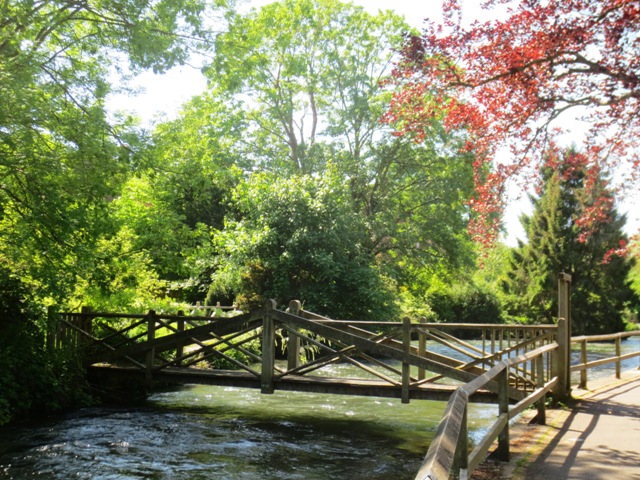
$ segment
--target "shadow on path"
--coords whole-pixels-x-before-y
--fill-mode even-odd
[[[525,476],[527,480],[554,480],[573,479],[588,480],[595,479],[640,480],[640,378],[629,383],[611,387],[597,393],[586,400],[580,400],[562,424],[555,427],[550,427],[548,435],[552,437],[536,460],[528,466]]]

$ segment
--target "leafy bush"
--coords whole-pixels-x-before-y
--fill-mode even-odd
[[[233,298],[243,311],[262,307],[266,298],[273,298],[281,305],[287,305],[291,299],[304,301],[306,309],[336,318],[389,319],[398,313],[392,294],[377,266],[374,257],[365,246],[368,240],[366,227],[361,217],[353,212],[348,192],[340,181],[328,175],[322,178],[306,176],[283,180],[266,175],[256,175],[247,182],[239,186],[235,193],[235,206],[241,214],[241,220],[228,220],[225,229],[217,234],[215,240],[219,253],[215,261],[216,269],[209,293],[210,298]]]
[[[503,314],[500,302],[496,295],[484,288],[471,284],[459,284],[449,287],[440,287],[430,290],[426,296],[426,300],[434,313],[436,321],[448,323],[469,323],[473,324],[486,323],[503,323]]]
[[[43,310],[37,308],[21,281],[0,265],[0,424],[6,423],[16,418],[36,412],[40,414],[54,411],[89,400],[85,393],[83,377],[77,362],[65,352],[46,352],[43,332],[44,320]]]

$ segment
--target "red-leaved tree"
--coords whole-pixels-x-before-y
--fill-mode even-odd
[[[505,182],[509,178],[519,178],[527,183],[559,129],[566,129],[577,116],[564,114],[571,110],[590,125],[582,147],[594,171],[615,172],[621,186],[633,187],[640,174],[640,0],[485,0],[481,6],[485,9],[508,5],[508,13],[499,20],[473,24],[465,29],[460,22],[464,0],[444,0],[445,25],[427,23],[422,36],[408,38],[401,61],[394,74],[394,82],[400,87],[384,119],[397,127],[398,133],[412,135],[419,142],[434,120],[442,121],[447,129],[460,131],[467,136],[467,147],[477,153],[476,174],[477,195],[472,204],[476,214],[470,228],[475,237],[488,244],[495,241],[504,205]],[[510,148],[509,160],[496,162],[496,151],[505,146]],[[587,216],[583,222],[587,235],[591,224]],[[594,219],[598,212],[588,212]]]

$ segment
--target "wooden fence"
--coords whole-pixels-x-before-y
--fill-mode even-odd
[[[477,379],[462,386],[451,396],[437,430],[436,434],[415,480],[441,480],[452,478],[466,479],[469,475],[486,457],[488,451],[497,439],[496,459],[503,461],[509,461],[509,420],[513,418],[535,403],[538,409],[537,421],[540,425],[545,423],[545,395],[553,391],[558,398],[570,391],[571,379],[565,372],[581,372],[580,387],[586,388],[588,369],[611,363],[616,363],[616,377],[620,379],[621,361],[640,356],[640,351],[621,354],[621,341],[625,338],[640,335],[640,332],[625,332],[607,335],[584,336],[568,338],[565,344],[562,340],[567,330],[566,320],[560,319],[558,323],[558,342],[554,345],[546,345],[513,358],[502,360],[489,371]],[[497,381],[500,387],[498,405],[499,414],[496,420],[476,446],[469,453],[468,445],[467,412],[468,397],[491,380]],[[517,368],[517,365],[535,361],[535,374],[537,389],[513,406],[509,406],[505,392],[509,369]],[[588,342],[613,342],[615,354],[609,357],[588,361]],[[566,366],[563,360],[570,352],[570,344],[580,344],[580,363]],[[549,363],[553,365],[551,377],[545,377],[544,372]],[[564,352],[562,342],[567,346]]]
[[[578,387],[583,389],[587,389],[587,373],[588,369],[608,364],[615,363],[615,374],[616,378],[620,378],[621,374],[621,362],[625,360],[640,356],[640,350],[621,355],[621,343],[623,339],[635,336],[640,336],[640,331],[633,331],[604,335],[579,336],[570,338],[572,344],[580,344],[580,362],[570,367],[571,372],[580,372],[580,381]],[[589,361],[588,344],[595,342],[613,342],[615,352],[612,356],[595,360]]]
[[[462,386],[453,394],[448,403],[432,443],[415,480],[437,480],[449,478],[451,472],[463,479],[483,461],[491,445],[498,439],[497,458],[503,461],[509,461],[509,420],[536,403],[538,410],[538,422],[545,423],[545,395],[557,386],[559,378],[557,370],[551,378],[546,378],[545,372],[547,364],[558,365],[557,357],[559,344],[546,345],[515,357],[502,360],[486,373],[472,382]],[[467,409],[469,396],[493,380],[497,381],[499,386],[498,399],[498,417],[488,431],[470,453],[468,449]],[[510,406],[507,393],[509,370],[529,362],[533,362],[537,388],[514,406]]]

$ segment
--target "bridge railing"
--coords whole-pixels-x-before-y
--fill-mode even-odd
[[[560,346],[555,342],[517,356],[501,360],[487,372],[473,381],[458,388],[448,402],[432,443],[415,480],[441,480],[450,478],[450,475],[464,479],[484,460],[489,449],[497,438],[498,442],[496,455],[499,460],[508,461],[510,456],[509,437],[509,420],[513,418],[535,403],[538,410],[537,422],[545,424],[545,398],[547,393],[553,390],[559,380],[557,373],[548,380],[545,375],[545,363],[558,365],[558,359],[552,360],[551,356],[557,358]],[[469,453],[467,414],[469,397],[479,389],[484,387],[489,381],[497,381],[499,386],[498,397],[498,417],[484,436]],[[509,370],[528,362],[534,362],[534,371],[537,385],[536,389],[513,406],[509,406],[508,386]]]
[[[640,331],[631,331],[612,334],[602,335],[580,336],[572,337],[571,342],[573,345],[580,344],[580,362],[570,366],[570,372],[580,372],[580,379],[578,387],[583,389],[587,389],[587,373],[588,369],[594,368],[613,363],[615,363],[615,374],[616,378],[621,378],[621,363],[626,360],[636,357],[640,357],[640,348],[639,350],[622,354],[622,341],[633,336],[640,336]],[[590,343],[592,344],[598,342],[612,342],[614,347],[614,354],[610,356],[593,360],[589,360],[589,355],[588,348]]]
[[[302,309],[299,301],[292,301],[285,313],[272,308],[277,327],[286,330],[288,345],[288,370],[275,375],[277,379],[290,374],[304,374],[318,369],[337,361],[350,363],[367,374],[402,388],[402,400],[407,403],[413,389],[422,385],[435,382],[445,377],[461,381],[465,383],[482,374],[501,359],[520,354],[546,344],[555,342],[557,327],[553,325],[523,326],[490,324],[470,324],[412,323],[407,317],[401,322],[358,321],[330,319]],[[534,390],[536,385],[531,362],[525,362],[510,371],[510,396],[521,397],[521,391]],[[317,347],[317,357],[301,365],[298,353],[304,343],[311,344]],[[308,327],[330,341],[334,348],[330,344],[318,342],[302,331]],[[448,332],[463,332],[466,338],[472,337],[474,342],[467,341]],[[264,365],[263,372],[271,369],[271,365]],[[545,366],[549,372],[551,366],[548,362]],[[434,372],[432,376],[427,376],[427,371]],[[491,384],[489,390],[495,390],[495,386]],[[391,363],[386,361],[385,357],[390,357]]]
[[[191,366],[206,359],[214,354],[223,357],[228,357],[229,362],[236,362],[233,358],[227,356],[224,351],[229,349],[228,344],[248,330],[243,330],[242,323],[252,319],[251,315],[241,315],[225,318],[197,315],[184,315],[183,311],[176,314],[159,314],[152,310],[145,314],[134,314],[94,312],[84,307],[81,312],[52,314],[52,319],[47,341],[50,347],[55,348],[64,346],[82,349],[82,353],[87,364],[99,362],[124,361],[136,367],[148,370],[165,368],[169,366]],[[218,338],[209,332],[209,324],[228,320],[227,324],[232,333],[224,339]],[[252,339],[245,339],[233,345],[239,350],[244,350],[243,345]],[[185,351],[184,347],[190,345],[199,345],[200,349]]]
[[[563,351],[562,340],[557,343],[542,346],[513,358],[502,360],[481,377],[461,387],[451,396],[437,430],[436,436],[430,446],[416,480],[441,480],[453,477],[465,478],[484,460],[489,449],[497,438],[498,444],[495,453],[497,460],[509,461],[509,428],[508,421],[536,402],[538,410],[537,422],[541,424],[545,424],[545,408],[544,403],[546,394],[552,392],[562,399],[562,394],[570,390],[570,378],[563,379],[565,368],[564,359],[567,353]],[[640,356],[640,350],[621,354],[621,343],[623,339],[640,335],[640,331],[613,334],[572,337],[567,343],[580,345],[580,363],[566,366],[570,372],[581,371],[580,388],[586,388],[587,377],[586,373],[588,369],[611,363],[616,363],[616,377],[620,379],[621,361]],[[467,414],[468,397],[492,379],[497,380],[500,386],[499,399],[499,415],[485,435],[469,453],[468,447]],[[505,392],[508,370],[524,363],[535,361],[534,372],[538,388],[513,406],[509,407]],[[612,356],[588,361],[587,349],[590,342],[612,342],[615,352]],[[566,321],[561,318],[558,322],[559,338],[566,329]],[[551,363],[553,374],[551,378],[544,376],[545,364]],[[565,381],[567,386],[560,386]]]
[[[401,322],[381,322],[334,320],[303,310],[299,301],[292,301],[286,311],[278,310],[272,300],[263,309],[229,318],[204,316],[159,314],[153,311],[143,314],[98,313],[84,308],[82,312],[59,314],[51,343],[83,347],[86,365],[101,363],[131,366],[146,371],[149,382],[154,372],[171,367],[192,367],[208,364],[211,357],[223,358],[235,368],[249,373],[259,382],[264,393],[271,393],[279,380],[286,377],[311,374],[333,363],[348,363],[360,369],[364,379],[375,379],[388,386],[400,387],[402,401],[406,402],[422,388],[445,377],[467,383],[503,359],[518,355],[555,341],[557,327],[553,325],[531,327],[515,325],[414,323],[407,319]],[[509,394],[512,399],[519,399],[536,388],[535,370],[532,361],[513,366],[509,373]],[[287,357],[287,366],[275,362],[285,349]],[[260,352],[245,348],[249,342],[260,343]],[[498,386],[489,382],[487,390],[496,392]],[[552,364],[547,361],[545,367],[549,378]],[[461,338],[474,337],[473,342]],[[302,355],[306,351],[314,355]]]

